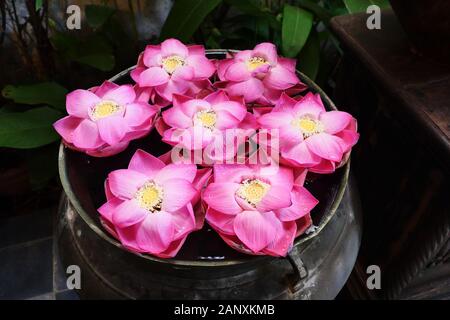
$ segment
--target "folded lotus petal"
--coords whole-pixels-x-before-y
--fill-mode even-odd
[[[262,177],[265,180],[269,181],[272,186],[284,186],[290,190],[293,186],[294,180],[293,169],[285,167],[276,165],[268,165],[266,166],[260,166],[259,169],[258,176]]]
[[[235,196],[237,189],[238,191],[239,185],[236,183],[231,182],[223,183],[218,183],[214,182],[209,184],[204,191],[202,198],[210,207],[220,212],[227,214],[234,215],[242,212],[242,209],[237,202]]]
[[[264,212],[284,208],[291,206],[292,202],[291,201],[291,192],[292,186],[284,186],[279,185],[275,186],[271,186],[269,190],[262,199],[256,206],[259,212]]]
[[[166,57],[174,55],[178,56],[182,58],[186,58],[189,54],[188,49],[182,42],[176,39],[171,38],[166,40],[161,43],[161,53],[163,57]]]
[[[192,199],[196,195],[196,190],[193,186],[191,182],[183,179],[170,179],[172,180],[167,180],[161,183],[163,189],[163,193],[162,210],[164,211],[173,212],[178,210],[187,205]]]
[[[223,110],[224,111],[230,114],[236,118],[239,122],[243,120],[247,114],[247,110],[245,106],[242,104],[238,102],[234,101],[223,101],[225,102],[220,102],[213,105],[212,106],[212,110],[213,110],[218,113],[218,118],[220,118],[220,114]]]
[[[271,65],[276,65],[278,60],[276,47],[274,44],[267,42],[257,44],[253,50],[253,54],[256,56],[264,57]]]
[[[294,106],[299,102],[283,92],[280,96],[280,97],[273,109],[273,112],[283,112],[290,113],[295,116],[294,107]]]
[[[159,66],[162,58],[161,53],[161,46],[159,45],[147,45],[144,51],[142,61],[146,67],[152,67]]]
[[[294,72],[289,71],[280,65],[271,68],[270,70],[263,80],[264,84],[271,88],[280,90],[284,90],[295,85],[300,81]]]
[[[89,118],[89,113],[92,108],[101,101],[99,97],[95,94],[87,90],[78,89],[73,91],[66,96],[66,107],[68,114],[76,117],[83,118]]]
[[[184,94],[189,88],[189,84],[185,81],[179,81],[169,80],[168,82],[162,85],[155,87],[156,92],[163,98],[169,101],[172,101],[174,93],[175,94]]]
[[[114,145],[121,141],[124,136],[129,129],[123,117],[121,116],[108,116],[110,117],[105,117],[97,120],[97,124],[99,132],[101,139],[110,145]]]
[[[335,162],[326,159],[322,159],[317,165],[312,166],[308,168],[308,170],[315,173],[324,174],[333,173],[335,170],[336,166]]]
[[[123,141],[113,146],[104,145],[100,148],[96,149],[91,149],[83,150],[89,155],[95,157],[108,157],[119,153],[123,151],[128,147],[129,141]]]
[[[112,198],[116,198],[112,192],[111,191],[109,186],[109,182],[108,178],[106,178],[104,184],[105,194],[107,201],[111,200]]]
[[[275,211],[278,218],[282,221],[293,221],[299,219],[307,214],[317,205],[319,201],[305,188],[301,186],[294,186],[291,195],[292,201],[292,205],[288,207],[279,209]]]
[[[299,186],[303,186],[305,182],[308,171],[307,169],[303,168],[295,168],[294,170],[293,168],[294,176],[294,184]]]
[[[195,164],[168,164],[158,172],[154,178],[157,183],[163,184],[165,181],[173,179],[183,179],[187,181],[192,183],[196,175],[197,169]]]
[[[323,125],[326,132],[330,134],[334,134],[339,132],[345,129],[352,119],[351,115],[345,112],[339,111],[330,111],[328,112],[321,113],[319,119]]]
[[[221,60],[217,61],[217,74],[220,80],[222,81],[226,81],[225,74],[229,67],[231,65],[234,63],[234,59],[223,59],[225,60]]]
[[[173,240],[179,239],[194,230],[196,226],[196,222],[194,212],[191,204],[189,204],[174,212],[167,212],[167,214],[171,215],[174,226],[175,231],[174,232]]]
[[[100,86],[92,90],[92,92],[96,94],[98,97],[103,98],[103,97],[106,93],[119,87],[119,85],[109,81],[104,81]]]
[[[234,54],[234,59],[238,61],[242,61],[245,62],[249,59],[253,57],[253,51],[251,50],[242,50]]]
[[[66,142],[73,143],[73,134],[75,130],[81,122],[84,119],[71,116],[67,116],[55,122],[53,125],[54,128],[58,133]]]
[[[311,116],[318,120],[321,113],[326,111],[322,103],[318,103],[318,98],[317,98],[311,93],[307,93],[301,100],[295,104],[294,109],[298,114],[298,116],[306,115]]]
[[[195,71],[193,67],[188,65],[186,65],[177,68],[172,75],[172,79],[178,81],[189,81],[193,80],[195,75]]]
[[[250,168],[245,165],[239,164],[216,164],[213,171],[214,177],[214,182],[228,182],[241,183],[245,176],[250,177],[255,173]]]
[[[147,176],[137,171],[128,169],[120,169],[111,172],[108,176],[109,185],[112,193],[117,197],[124,200],[133,198],[140,187],[142,187],[148,180]]]
[[[317,155],[310,150],[305,142],[301,142],[301,143],[291,148],[283,149],[282,147],[281,153],[282,157],[293,160],[300,165],[306,167],[313,166],[319,164],[321,160],[320,156]]]
[[[280,65],[289,71],[295,73],[296,71],[296,59],[287,58],[283,57],[278,57],[278,64]]]
[[[261,213],[257,211],[244,211],[237,215],[234,220],[234,230],[239,239],[250,249],[254,252],[259,252],[273,241],[276,235],[276,229],[272,224],[270,218],[266,217],[265,213]]]
[[[107,221],[112,222],[113,213],[115,212],[117,207],[123,203],[124,201],[118,198],[114,197],[110,199],[99,208],[97,209],[101,216],[107,220]]]
[[[193,184],[195,188],[199,191],[203,191],[201,190],[203,189],[210,178],[212,174],[212,169],[206,168],[202,168],[204,169],[198,169],[195,177],[193,181]]]
[[[305,232],[312,224],[312,220],[310,214],[308,214],[303,217],[295,221],[297,225],[297,229],[296,236],[297,237]]]
[[[286,256],[291,249],[296,236],[297,230],[297,226],[295,222],[281,222],[274,219],[274,224],[276,227],[276,235],[274,239],[266,248],[261,251],[264,253],[273,256],[277,256],[282,257]]]
[[[191,45],[187,46],[189,57],[195,55],[204,56],[205,54],[205,49],[203,45]]]
[[[98,128],[96,123],[95,123],[90,120],[84,119],[80,123],[76,128],[73,133],[72,138],[72,143],[77,147],[83,149],[94,149],[98,148],[104,144],[104,143],[100,136]]]
[[[283,127],[292,127],[292,125],[291,124],[294,118],[290,113],[284,112],[278,112],[272,111],[272,112],[264,114],[257,119],[258,123],[264,128],[273,129]],[[300,135],[297,131],[295,135]]]
[[[171,258],[175,257],[181,248],[184,244],[185,240],[187,239],[187,235],[183,237],[170,243],[170,244],[167,249],[162,252],[158,253],[154,253],[155,256],[165,259]]]
[[[105,228],[107,232],[111,234],[114,238],[119,239],[119,237],[117,233],[116,228],[111,222],[107,220],[102,217],[100,217],[100,221],[101,225]]]
[[[223,110],[216,113],[217,115],[215,126],[218,130],[223,130],[236,128],[241,121],[237,118],[230,112]]]
[[[257,100],[257,103],[265,106],[268,105],[272,106],[276,104],[280,98],[281,94],[285,91],[281,90],[275,89],[265,86],[265,89],[262,97],[259,97],[261,98]]]
[[[258,79],[254,78],[250,78],[249,80],[241,82],[234,83],[230,83],[227,87],[227,91],[230,95],[235,96],[243,96],[246,102],[252,102],[262,96],[264,92],[264,86],[262,82]]]
[[[161,211],[154,214],[148,214],[141,224],[136,233],[136,242],[141,250],[151,253],[159,253],[165,251],[173,240],[175,228],[171,214]]]
[[[206,219],[207,221],[213,228],[218,229],[219,232],[231,235],[235,235],[234,229],[234,225],[233,225],[235,217],[235,215],[225,214],[213,209],[210,206],[207,210],[206,215]]]
[[[140,249],[137,243],[136,238],[137,231],[139,230],[140,226],[140,224],[136,224],[130,226],[126,228],[120,228],[116,227],[115,230],[117,233],[119,239],[123,246],[129,250],[134,252],[138,252],[139,253],[144,252],[144,250]]]
[[[345,153],[349,151],[357,142],[359,138],[359,134],[355,131],[351,130],[344,130],[340,132],[335,135],[340,138],[341,146],[343,153]]]
[[[128,167],[129,171],[133,171],[138,172],[145,176],[147,180],[152,179],[157,175],[157,173],[165,167],[165,164],[161,160],[154,156],[140,149],[138,149],[134,154],[129,163]]]
[[[211,109],[211,105],[206,101],[201,99],[192,99],[190,100],[180,104],[179,107],[184,114],[191,119],[193,119],[193,118],[198,111],[207,110]]]
[[[237,82],[244,81],[248,80],[251,76],[251,73],[247,67],[246,63],[244,62],[237,61],[229,66],[226,71],[224,75],[226,80],[230,81],[234,81]]]
[[[210,78],[214,73],[216,69],[215,68],[214,64],[207,58],[203,55],[191,55],[186,59],[187,65],[191,66],[194,70],[195,71],[194,76],[197,79],[203,79]]]
[[[218,90],[213,92],[203,98],[203,100],[207,101],[210,105],[214,105],[219,104],[222,102],[226,102],[230,101],[229,97],[228,96],[224,90],[220,89]]]
[[[183,113],[184,112],[180,109],[182,108],[173,107],[169,109],[168,109],[162,113],[162,119],[163,117],[165,123],[170,126],[172,127],[184,129],[188,128],[192,126],[192,118]]]
[[[170,77],[169,76],[166,71],[165,71],[160,67],[150,67],[141,73],[139,79],[139,85],[145,87],[147,86],[152,87],[159,86],[168,82]]]
[[[131,71],[130,74],[131,78],[137,83],[140,83],[140,75],[143,74],[141,73],[147,69],[144,67],[137,67]]]
[[[112,215],[112,221],[114,225],[120,228],[124,228],[138,223],[145,219],[149,214],[147,210],[141,207],[135,199],[130,199],[132,200],[127,200],[121,202],[118,206],[114,208]]]
[[[332,161],[339,162],[342,158],[343,153],[341,148],[340,141],[341,139],[323,132],[322,133],[316,134],[306,139],[305,142],[309,150],[315,154],[321,157]]]
[[[103,100],[112,100],[123,106],[130,103],[134,102],[136,97],[136,94],[132,85],[122,85],[105,93],[103,97]]]
[[[158,110],[156,107],[143,102],[135,102],[127,105],[124,117],[126,124],[130,127],[136,127],[140,126],[145,122],[150,122],[152,117],[156,114]]]

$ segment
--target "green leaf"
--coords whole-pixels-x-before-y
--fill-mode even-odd
[[[95,54],[90,54],[78,57],[73,60],[84,64],[85,64],[100,70],[103,71],[109,71],[113,69],[115,64],[115,59],[113,55],[111,54],[97,53],[93,53]]]
[[[344,3],[349,13],[355,13],[362,12],[366,12],[368,6],[369,6],[372,4],[370,0],[343,0]]]
[[[304,45],[307,39],[312,27],[313,21],[313,15],[312,13],[301,8],[291,6],[286,4],[284,7],[283,21],[282,26],[282,49],[285,56],[290,57],[295,57],[300,51]]]
[[[61,110],[65,110],[65,97],[67,93],[67,89],[54,82],[44,82],[39,84],[16,86],[8,85],[3,88],[2,93],[3,97],[10,99],[17,103],[33,105],[40,104],[46,104]]]
[[[175,1],[167,19],[164,24],[161,31],[160,38],[165,39],[173,37],[185,42],[189,40],[208,14],[218,6],[223,0],[178,0]]]
[[[370,0],[371,3],[375,5],[378,5],[381,9],[385,9],[390,7],[390,5],[389,0]]]
[[[310,0],[298,0],[296,3],[302,8],[307,10],[311,12],[320,20],[326,24],[328,24],[330,19],[331,19],[332,15],[329,11],[318,4]]]
[[[86,15],[86,19],[88,23],[88,25],[94,29],[97,29],[101,27],[115,11],[113,8],[107,6],[101,5],[86,5],[85,10]]]
[[[43,4],[43,0],[36,0],[35,3],[35,7],[36,11],[38,11],[42,8]]]
[[[310,79],[315,80],[319,69],[320,59],[320,43],[318,34],[316,32],[312,32],[308,39],[308,40],[300,53],[298,57],[298,61],[297,66],[300,71],[307,75]]]
[[[59,137],[51,125],[62,116],[62,113],[48,107],[38,107],[25,112],[7,113],[0,114],[0,147],[8,147],[22,149],[34,148],[49,144],[59,139]]]
[[[234,7],[243,13],[247,14],[252,16],[265,18],[269,22],[271,27],[275,29],[280,29],[280,24],[276,17],[269,10],[262,7],[260,3],[254,0],[225,0],[229,5]]]

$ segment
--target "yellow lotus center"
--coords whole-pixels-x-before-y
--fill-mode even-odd
[[[182,66],[185,64],[185,60],[179,56],[175,55],[164,58],[162,61],[162,64],[164,69],[167,73],[172,74],[177,68]]]
[[[214,128],[215,125],[217,120],[217,116],[215,112],[210,110],[204,111],[206,110],[202,110],[202,111],[197,112],[195,118],[196,116],[197,121],[204,127],[211,129]]]
[[[306,138],[323,131],[323,126],[321,122],[317,120],[312,119],[308,117],[300,117],[302,118],[297,118],[292,121],[292,125],[300,130],[304,138]]]
[[[248,202],[249,204],[256,205],[260,202],[270,189],[270,185],[264,182],[257,179],[248,179],[243,181],[237,191],[237,195]]]
[[[252,71],[268,63],[264,58],[260,57],[251,57],[247,62],[247,67],[249,71]]]
[[[97,120],[98,119],[104,118],[112,115],[116,113],[120,110],[120,106],[115,102],[113,101],[106,100],[99,102],[92,110],[92,114],[93,118]]]
[[[161,207],[163,195],[163,191],[161,187],[152,182],[148,182],[142,187],[138,190],[135,197],[138,201],[140,206],[145,209],[152,212],[159,211]]]

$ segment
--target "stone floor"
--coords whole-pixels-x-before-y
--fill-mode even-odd
[[[67,289],[65,273],[60,263],[56,244],[54,240],[54,220],[56,208],[49,209],[24,215],[0,219],[0,300],[7,299],[57,300],[79,300],[78,295],[75,291]]]

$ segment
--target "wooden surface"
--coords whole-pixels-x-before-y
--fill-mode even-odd
[[[347,287],[352,297],[358,299],[386,298],[391,299],[438,299],[450,296],[449,274],[445,274],[450,265],[450,127],[450,67],[419,56],[412,51],[405,34],[391,11],[382,11],[381,30],[369,30],[366,26],[367,14],[348,15],[333,18],[331,26],[344,51],[344,56],[337,75],[334,99],[338,108],[351,113],[358,119],[359,141],[352,153],[352,172],[358,183],[362,207],[364,227],[360,255]],[[381,270],[381,290],[368,290],[366,286],[366,268],[370,265],[378,265]],[[440,283],[439,288],[432,284]]]
[[[348,49],[371,73],[377,84],[385,88],[398,102],[398,110],[392,110],[398,118],[402,118],[421,133],[430,144],[434,151],[443,156],[446,163],[450,157],[450,65],[445,65],[414,54],[404,32],[392,11],[384,9],[381,16],[381,30],[369,30],[366,26],[367,14],[361,14],[346,16],[339,16],[332,19],[331,26],[336,35]],[[450,41],[450,39],[443,39],[443,41]]]

